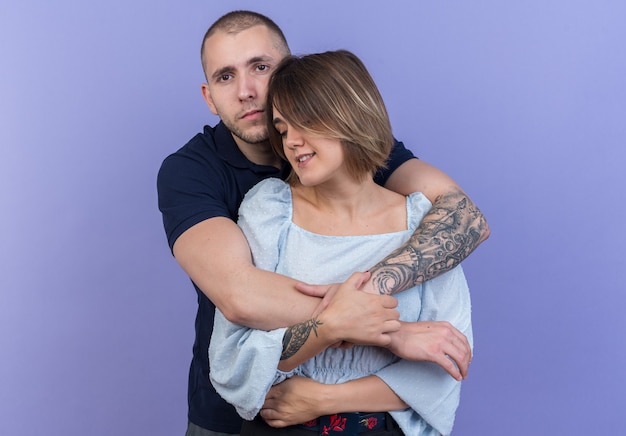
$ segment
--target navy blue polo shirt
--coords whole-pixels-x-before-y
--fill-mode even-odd
[[[203,133],[198,134],[179,150],[165,158],[157,177],[158,201],[170,249],[181,234],[199,222],[215,217],[225,217],[236,221],[240,204],[248,190],[258,182],[269,177],[286,178],[289,173],[288,163],[283,163],[282,168],[254,164],[248,160],[238,148],[229,130],[221,122],[214,127],[205,126]],[[213,326],[215,307],[194,283],[198,301],[198,310],[195,322],[195,339],[188,386],[189,420],[200,427],[218,432],[240,433],[241,421],[234,408],[219,397],[209,380],[208,346]],[[374,180],[383,186],[390,174],[404,162],[414,157],[411,151],[407,150],[401,142],[395,142],[386,170],[379,171]]]

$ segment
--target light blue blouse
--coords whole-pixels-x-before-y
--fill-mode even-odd
[[[348,349],[330,348],[288,373],[277,370],[282,348],[283,328],[267,332],[248,328],[230,322],[217,310],[209,351],[211,381],[219,394],[236,408],[241,417],[250,421],[258,413],[271,386],[293,375],[300,375],[327,384],[336,384],[374,374],[381,378],[410,408],[390,412],[406,435],[429,435],[450,434],[460,396],[460,384],[439,366],[428,362],[417,362],[399,359],[386,349],[359,345]],[[257,267],[282,274],[304,282],[317,284],[343,282],[355,271],[364,271],[407,241],[432,205],[420,192],[407,197],[408,229],[400,232],[362,236],[328,236],[311,233],[292,223],[292,200],[290,187],[279,179],[267,179],[258,184],[248,192],[240,208],[239,224],[247,237]],[[469,290],[460,266],[436,278],[398,294],[400,316],[403,321],[447,320],[465,334],[472,343]]]

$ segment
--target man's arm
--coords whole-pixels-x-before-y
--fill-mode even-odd
[[[392,295],[429,280],[453,268],[472,253],[477,246],[489,237],[490,229],[482,213],[454,180],[438,169],[421,160],[413,158],[405,162],[394,171],[386,182],[385,187],[395,192],[405,195],[415,192],[421,192],[430,200],[433,205],[411,237],[406,243],[369,269],[372,274],[371,278],[361,289],[366,292]],[[317,308],[317,313],[321,312],[333,296],[339,284],[317,286],[299,283],[296,288],[305,294],[323,297],[325,301]]]
[[[230,322],[262,330],[269,330],[294,325],[310,319],[312,314],[321,302],[320,298],[308,296],[296,290],[297,281],[282,275],[257,268],[253,264],[248,243],[240,228],[228,218],[216,217],[201,222],[186,230],[174,243],[173,250],[174,256],[183,269],[208,298],[215,304]],[[359,292],[350,293],[352,304],[361,306],[364,312],[368,310],[372,319],[389,319],[389,301],[379,298],[373,299]],[[368,343],[382,345],[380,334],[375,334]],[[390,328],[380,325],[387,331],[397,330],[397,324],[392,324]],[[341,286],[351,289],[351,285],[347,283]],[[389,338],[385,336],[381,338],[388,342]]]
[[[463,260],[482,242],[487,239],[490,233],[489,227],[483,215],[473,202],[453,180],[443,172],[419,159],[410,159],[394,171],[384,187],[405,195],[414,192],[421,192],[434,204],[408,242],[370,269],[372,277],[363,290],[385,294],[394,294],[431,279],[453,268]]]
[[[180,265],[193,281],[230,321],[255,328],[266,330],[295,324],[309,318],[319,303],[319,298],[307,296],[295,290],[295,280],[254,267],[246,238],[236,224],[228,218],[217,217],[200,222],[187,230],[175,241],[173,249],[174,255]]]

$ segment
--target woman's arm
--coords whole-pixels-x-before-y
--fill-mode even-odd
[[[340,384],[332,385],[322,384],[307,378],[295,376],[271,388],[260,413],[269,425],[273,427],[283,427],[305,422],[323,415],[344,412],[372,412],[398,410],[404,409],[408,406],[379,378],[375,376],[369,376]]]

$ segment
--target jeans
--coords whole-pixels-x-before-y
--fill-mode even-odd
[[[205,429],[194,424],[188,421],[188,427],[185,436],[239,436],[238,434],[234,434],[217,432]]]

